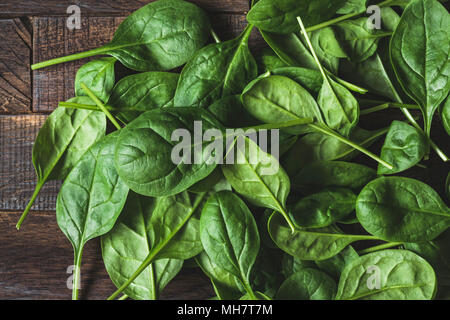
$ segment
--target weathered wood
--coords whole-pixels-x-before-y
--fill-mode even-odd
[[[0,20],[0,113],[21,113],[30,112],[31,108],[31,83],[30,76],[31,36],[20,19],[9,19],[5,20]]]
[[[67,272],[69,266],[73,264],[73,256],[72,247],[70,243],[58,228],[54,212],[31,212],[26,222],[20,232],[15,229],[15,224],[20,215],[20,212],[0,212],[0,253],[2,257],[0,261],[0,299],[71,299],[71,291],[67,286],[67,282],[71,274]],[[81,273],[81,282],[80,299],[106,299],[116,288],[109,278],[102,261],[100,243],[97,238],[88,242],[84,249]],[[208,279],[197,269],[184,269],[164,291],[161,297],[163,299],[204,299],[212,296],[211,286]]]
[[[8,17],[61,15],[68,16],[67,9],[70,5],[79,5],[82,15],[97,16],[126,15],[152,1],[146,0],[74,0],[42,0],[38,1],[20,0],[2,0],[0,4],[0,17]],[[191,2],[210,12],[244,12],[248,10],[249,6],[249,1],[243,0],[192,0]]]
[[[59,17],[38,17],[33,19],[34,40],[33,47],[33,59],[34,63],[95,48],[107,43],[112,37],[115,30],[124,17],[85,17],[82,21],[82,27],[78,30],[67,30],[65,18]],[[33,112],[48,112],[55,109],[59,101],[64,101],[74,96],[74,81],[77,69],[88,60],[83,60],[65,63],[33,71]],[[228,40],[239,35],[246,25],[245,15],[229,14],[212,14],[211,19],[214,29],[222,40]],[[250,39],[251,47],[257,47],[261,40],[255,32]]]
[[[46,17],[33,18],[33,63],[71,54],[98,47],[107,43],[112,37],[117,26],[123,21],[124,17],[86,17],[81,20],[81,29],[69,30],[66,26],[66,18]],[[45,112],[55,110],[59,101],[64,101],[74,96],[74,82],[76,71],[89,59],[85,59],[67,63],[60,64],[39,70],[33,71],[33,111]]]
[[[5,115],[0,117],[0,210],[23,210],[25,207],[33,192],[36,184],[36,175],[32,163],[32,146],[39,129],[45,120],[46,116],[42,115]],[[34,210],[54,210],[59,183],[53,181],[47,183],[36,200],[33,207]]]

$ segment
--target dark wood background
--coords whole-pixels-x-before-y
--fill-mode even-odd
[[[75,73],[84,61],[63,64],[32,72],[29,64],[97,47],[108,42],[119,23],[130,13],[150,1],[144,0],[76,0],[69,1],[55,0],[1,0],[0,9],[0,299],[71,299],[71,292],[66,285],[69,275],[66,270],[73,262],[72,246],[57,227],[54,209],[59,182],[50,182],[45,186],[36,201],[32,211],[20,231],[15,230],[15,225],[33,192],[36,178],[31,159],[33,143],[39,129],[50,112],[57,107],[57,103],[74,96],[73,87]],[[222,39],[228,39],[238,35],[245,26],[245,14],[249,7],[249,0],[194,0],[194,2],[209,12],[214,29]],[[99,241],[93,240],[86,245],[83,259],[81,299],[106,299],[115,289],[107,274],[101,259]],[[162,299],[204,299],[213,295],[209,280],[195,269],[186,269],[168,286],[162,295]],[[81,8],[82,26],[80,30],[69,30],[65,27],[68,5],[76,4]],[[255,32],[250,41],[253,48],[257,48],[261,41]]]

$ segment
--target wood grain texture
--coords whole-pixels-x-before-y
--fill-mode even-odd
[[[31,81],[30,77],[31,47],[31,36],[20,19],[8,19],[6,20],[0,20],[0,113],[23,113],[30,112],[31,108]]]
[[[71,54],[95,48],[105,44],[110,41],[118,25],[123,21],[124,17],[86,17],[81,20],[81,29],[69,30],[66,26],[66,22],[65,18],[50,17],[39,17],[33,19],[33,63],[39,62],[57,57]],[[85,59],[72,62],[60,64],[46,68],[33,71],[33,111],[38,112],[47,112],[55,109],[59,101],[64,101],[74,96],[74,82],[76,71],[90,59]]]
[[[67,15],[67,8],[71,5],[79,5],[82,15],[99,16],[124,15],[136,10],[148,3],[153,1],[145,0],[32,0],[2,0],[0,3],[0,17],[42,16],[57,15]],[[249,2],[245,0],[192,0],[191,2],[210,12],[239,12],[243,13],[249,9]]]
[[[81,30],[69,30],[66,26],[65,18],[59,17],[38,17],[33,19],[34,40],[33,47],[33,63],[39,62],[62,56],[95,48],[105,44],[111,40],[115,30],[125,17],[85,17],[82,21]],[[49,112],[55,109],[59,101],[64,101],[74,96],[74,81],[76,72],[88,59],[65,63],[33,71],[33,112]],[[215,31],[223,41],[231,39],[239,35],[244,29],[246,25],[245,15],[231,14],[211,14],[211,21]],[[258,49],[262,40],[255,31],[251,37],[249,42],[251,49]]]
[[[29,217],[20,232],[15,229],[15,224],[20,215],[19,212],[0,212],[0,271],[0,299],[71,299],[71,290],[67,288],[67,281],[71,274],[67,272],[68,267],[73,264],[73,256],[72,247],[70,243],[58,228],[54,212],[31,212]],[[87,242],[84,251],[81,272],[81,282],[80,299],[106,299],[116,288],[109,278],[101,259],[101,251],[99,238]],[[169,285],[162,293],[161,299],[206,299],[213,295],[209,280],[197,269],[191,269],[185,268]]]
[[[25,207],[33,192],[36,184],[36,175],[32,163],[32,147],[38,131],[46,119],[46,115],[2,115],[0,121],[0,210],[23,210]],[[51,181],[44,186],[33,207],[34,210],[54,210],[59,182]]]

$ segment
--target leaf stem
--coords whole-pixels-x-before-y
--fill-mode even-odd
[[[165,241],[154,248],[148,255],[138,268],[129,279],[114,292],[107,300],[114,300],[121,293],[154,261],[157,256],[167,243],[169,243],[173,236],[171,238]],[[200,193],[197,197],[192,207],[183,224],[179,229],[174,232],[175,234],[181,229],[190,218],[193,214],[202,201],[206,194],[207,193]]]
[[[399,246],[403,244],[402,242],[390,242],[383,244],[379,245],[364,249],[358,252],[360,255],[374,252],[390,248]]]
[[[73,109],[78,109],[94,111],[103,111],[100,109],[95,105],[91,105],[83,104],[68,102],[59,102],[58,105],[60,107],[68,108]],[[110,106],[106,105],[104,105],[107,110],[111,110],[114,109]]]
[[[45,183],[45,180],[41,181],[38,181],[33,194],[27,205],[18,222],[16,225],[16,229],[19,230],[23,222],[26,218],[34,202],[40,191]]]
[[[84,83],[81,83],[80,85],[86,93],[97,105],[101,110],[105,114],[118,130],[122,129],[121,128],[121,127],[114,117],[111,114],[107,109],[105,106],[95,95]]]
[[[72,300],[78,300],[79,296],[79,292],[81,273],[81,262],[83,250],[83,246],[81,246],[80,251],[79,249],[75,256],[74,267],[73,281],[72,294]]]
[[[128,299],[129,296],[125,294],[123,295],[119,298],[116,300],[124,300]]]
[[[220,39],[214,30],[211,28],[211,32],[210,30],[211,35],[216,43],[220,43],[221,41]]]
[[[34,64],[31,66],[31,70],[35,70],[46,67],[62,63],[76,60],[89,57],[96,55],[103,54],[107,51],[107,49],[103,47],[99,47],[101,48],[98,48],[70,55],[53,59],[38,63]]]
[[[316,25],[306,28],[306,31],[309,32],[315,31],[324,28],[338,23],[366,13],[366,10],[358,12],[352,13],[351,13],[344,15]],[[389,4],[393,2],[393,0],[387,0],[382,2],[377,5],[378,7],[382,7],[389,6]]]
[[[310,127],[322,133],[326,134],[335,138],[346,144],[363,153],[381,164],[387,168],[391,170],[393,169],[393,166],[382,159],[368,150],[363,147],[344,137],[330,129],[326,127],[320,125],[314,124],[309,124]]]

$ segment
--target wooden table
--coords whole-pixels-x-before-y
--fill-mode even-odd
[[[67,289],[68,266],[73,264],[72,246],[57,227],[54,209],[59,183],[51,182],[44,187],[37,199],[31,213],[20,231],[15,230],[15,225],[33,192],[36,178],[32,162],[32,146],[38,131],[49,113],[57,107],[57,103],[74,96],[74,79],[76,71],[86,60],[63,64],[32,72],[29,67],[32,63],[97,47],[108,42],[119,23],[131,12],[146,4],[149,0],[35,0],[2,0],[0,4],[0,299],[71,299],[71,290]],[[209,12],[214,29],[222,39],[229,39],[238,35],[246,25],[245,14],[249,7],[249,0],[192,0]],[[80,294],[82,299],[105,299],[115,288],[108,276],[102,262],[99,241],[94,239],[86,245],[82,267],[82,288]],[[209,280],[196,269],[187,269],[175,278],[162,295],[162,299],[204,299],[213,295]],[[80,29],[71,31],[66,27],[67,7],[76,3],[81,9],[82,24]],[[255,32],[250,41],[253,49],[260,44],[261,40]]]

